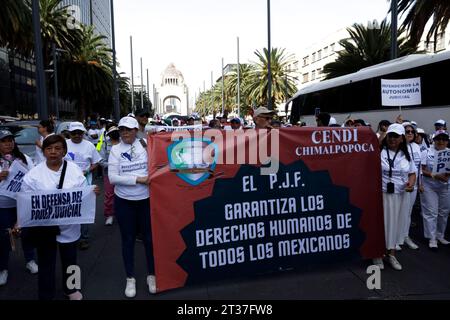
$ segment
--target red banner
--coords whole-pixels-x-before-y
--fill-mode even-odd
[[[266,132],[254,130],[226,131],[209,130],[185,133],[181,140],[175,134],[165,133],[150,135],[148,139],[152,226],[156,277],[158,292],[191,284],[249,274],[265,273],[307,264],[379,257],[384,253],[384,232],[381,185],[380,152],[375,134],[368,128],[288,128]]]

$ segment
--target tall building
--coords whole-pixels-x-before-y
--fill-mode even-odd
[[[111,15],[110,0],[63,0],[61,3],[62,6],[70,6],[71,13],[77,20],[86,25],[90,25],[94,26],[96,32],[107,37],[107,44],[111,47]]]
[[[319,82],[323,79],[323,67],[327,64],[336,60],[337,54],[343,48],[339,45],[339,41],[349,37],[348,32],[344,29],[339,29],[337,31],[318,41],[314,44],[308,47],[300,56],[300,70],[299,87]]]

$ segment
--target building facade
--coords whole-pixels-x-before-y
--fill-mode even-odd
[[[304,52],[299,55],[300,65],[299,72],[300,74],[298,86],[299,88],[303,86],[318,82],[323,80],[323,67],[327,64],[335,61],[337,57],[337,53],[343,48],[338,44],[341,40],[350,37],[346,29],[339,29],[323,39],[308,47]]]
[[[191,111],[188,104],[189,99],[188,88],[184,81],[183,75],[175,66],[172,62],[161,75],[161,81],[160,85],[156,87],[154,106],[157,114],[162,115],[174,113],[182,115],[188,115]]]
[[[86,25],[92,25],[97,33],[103,35],[107,37],[107,44],[111,47],[111,15],[110,0],[64,0],[61,2],[61,6],[68,6],[71,13],[76,20]]]

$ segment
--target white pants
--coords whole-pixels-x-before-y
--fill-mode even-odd
[[[402,213],[406,211],[409,206],[409,196],[406,192],[400,193],[390,194],[383,192],[383,200],[384,218],[385,234],[386,250],[394,250],[397,244],[404,240],[400,223],[400,217]]]
[[[411,221],[411,217],[412,211],[417,195],[417,189],[416,189],[412,192],[405,192],[405,197],[407,198],[408,204],[404,206],[405,211],[404,209],[400,214],[399,223],[401,232],[401,236],[400,241],[398,244],[403,245],[404,243],[405,238],[409,236],[409,232]]]
[[[424,237],[430,239],[436,240],[444,237],[450,208],[450,194],[448,185],[442,184],[437,184],[433,181],[429,183],[428,179],[423,179],[424,191],[421,195],[421,203],[424,228]]]

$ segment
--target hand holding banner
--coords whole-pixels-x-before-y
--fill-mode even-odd
[[[8,170],[9,172],[7,179],[0,183],[0,193],[5,196],[12,198],[16,198],[18,192],[20,191],[23,179],[28,170],[20,161],[14,160]]]
[[[88,186],[88,187],[69,189],[53,190],[40,191],[18,194],[17,199],[18,223],[19,227],[51,226],[60,225],[85,224],[94,223],[95,217],[96,197],[93,191],[95,186]]]

